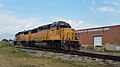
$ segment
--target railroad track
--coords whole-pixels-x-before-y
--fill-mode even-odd
[[[118,56],[106,55],[93,53],[83,52],[78,51],[74,51],[62,50],[57,50],[53,49],[55,50],[51,49],[46,49],[42,48],[30,47],[25,47],[24,49],[37,50],[44,51],[48,51],[57,53],[61,53],[74,55],[85,56],[93,58],[98,58],[102,59],[107,60],[120,61],[120,56]],[[23,48],[22,47],[22,49],[23,49]]]

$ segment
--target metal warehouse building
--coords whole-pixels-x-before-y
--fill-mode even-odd
[[[79,40],[82,46],[82,47],[89,48],[95,48],[95,46],[103,46],[108,50],[120,50],[120,25],[116,25],[112,26],[108,26],[104,27],[93,28],[85,29],[77,30],[77,31],[79,34]]]

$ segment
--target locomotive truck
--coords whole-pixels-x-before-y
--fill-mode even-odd
[[[75,29],[71,28],[71,27],[67,22],[61,21],[56,21],[58,22],[53,22],[53,23],[41,26],[37,28],[31,29],[33,30],[28,30],[20,32],[19,32],[15,35],[14,44],[16,45],[29,46],[33,47],[34,46],[47,48],[56,49],[71,50],[75,50],[75,51],[80,49],[80,44],[78,39],[78,35]]]

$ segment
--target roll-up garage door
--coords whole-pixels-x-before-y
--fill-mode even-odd
[[[102,36],[94,36],[94,49],[95,47],[96,46],[102,46]]]

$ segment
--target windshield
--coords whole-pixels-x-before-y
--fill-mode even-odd
[[[60,26],[60,28],[71,28],[71,27],[68,23],[61,21],[58,22]]]

